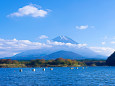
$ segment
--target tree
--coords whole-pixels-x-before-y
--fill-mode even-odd
[[[70,59],[66,59],[65,62],[66,64],[71,65],[72,65],[72,60]]]

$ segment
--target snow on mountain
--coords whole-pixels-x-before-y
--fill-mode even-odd
[[[55,41],[65,43],[78,44],[77,42],[66,36],[59,36],[51,40]]]

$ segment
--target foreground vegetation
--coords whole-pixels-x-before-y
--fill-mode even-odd
[[[54,60],[49,60],[39,59],[27,61],[20,61],[8,59],[1,59],[0,62],[0,68],[11,68],[26,67],[71,67],[86,66],[105,66],[105,64],[106,66],[105,61],[101,61],[91,60],[82,60],[80,61],[68,59],[58,58]]]

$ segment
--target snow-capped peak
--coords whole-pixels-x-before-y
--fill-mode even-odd
[[[66,36],[59,36],[57,37],[51,40],[53,40],[54,41],[66,43],[79,44],[70,38]]]

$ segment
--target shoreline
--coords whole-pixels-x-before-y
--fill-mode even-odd
[[[26,60],[22,61],[7,59],[1,59],[0,62],[0,68],[23,68],[38,67],[76,67],[91,66],[109,66],[107,65],[106,65],[106,61],[98,60],[83,60],[81,61],[68,59],[58,58],[57,59],[51,60],[38,59],[34,60],[24,61]]]
[[[47,66],[35,67],[26,67],[28,66],[23,67],[25,66],[21,67],[22,66],[18,67],[0,67],[1,68],[44,68],[57,67],[111,67],[109,66],[105,65],[107,66]],[[112,67],[114,67],[113,65]]]

